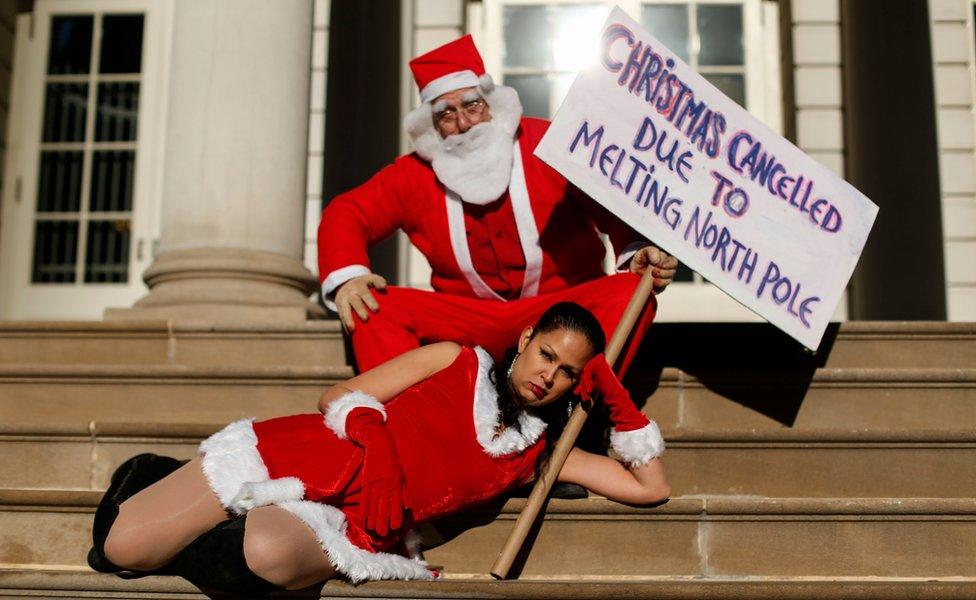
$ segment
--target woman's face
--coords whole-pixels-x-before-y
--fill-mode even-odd
[[[555,400],[571,389],[578,383],[580,374],[583,368],[593,355],[593,350],[587,338],[578,332],[567,329],[557,329],[532,336],[533,328],[527,327],[520,337],[518,346],[519,354],[513,366],[510,381],[515,395],[524,406],[542,406]]]

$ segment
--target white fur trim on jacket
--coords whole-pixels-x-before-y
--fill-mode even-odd
[[[431,580],[435,578],[423,561],[385,552],[372,552],[361,548],[353,544],[346,535],[347,524],[345,516],[340,510],[332,506],[320,503],[307,501],[282,502],[279,506],[295,515],[312,529],[322,547],[337,570],[355,583],[363,581],[380,579]]]
[[[484,282],[475,268],[470,253],[464,221],[463,202],[459,196],[449,189],[445,189],[445,196],[449,234],[452,249],[459,268],[473,291],[479,298],[492,299],[505,302],[505,300]]]
[[[497,431],[501,418],[496,389],[490,378],[490,373],[494,363],[490,355],[482,347],[476,347],[479,365],[474,398],[473,411],[474,423],[478,442],[490,456],[500,456],[523,451],[537,441],[546,428],[546,423],[539,418],[523,411],[519,417],[520,431],[508,426],[500,435]]]
[[[541,275],[543,256],[539,240],[539,231],[533,212],[525,178],[522,158],[518,140],[513,145],[512,172],[509,187],[509,192],[519,238],[526,264],[520,298],[537,297]]]
[[[323,281],[321,288],[321,293],[323,301],[326,307],[334,312],[337,312],[337,307],[333,300],[333,294],[337,289],[341,285],[353,278],[371,273],[370,269],[364,265],[354,264],[331,271]]]
[[[665,446],[664,440],[655,421],[651,420],[646,426],[636,430],[619,432],[613,429],[610,438],[611,446],[618,455],[631,467],[638,467],[646,464],[663,453]]]
[[[232,423],[202,442],[198,451],[202,456],[202,470],[210,486],[224,507],[238,514],[244,514],[247,508],[235,506],[235,500],[245,484],[270,481],[270,476],[256,447],[257,438],[252,425],[254,419],[244,419]]]
[[[385,423],[387,416],[384,407],[375,397],[360,391],[353,391],[343,395],[330,403],[324,417],[325,423],[340,439],[346,439],[346,419],[351,411],[360,407],[371,408],[378,411],[382,416]]]

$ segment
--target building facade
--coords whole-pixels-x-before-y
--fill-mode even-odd
[[[585,43],[617,3],[699,72],[762,121],[871,197],[882,209],[864,257],[834,319],[976,319],[976,149],[973,4],[970,0],[917,0],[890,4],[837,0],[480,0],[408,0],[362,3],[293,0],[283,3],[157,0],[36,0],[4,3],[0,18],[0,148],[3,152],[0,221],[0,319],[100,319],[108,308],[116,318],[201,314],[201,295],[218,304],[240,298],[261,298],[263,319],[319,317],[320,309],[302,303],[315,287],[315,233],[322,204],[410,148],[397,123],[418,102],[406,60],[468,32],[473,34],[496,81],[518,88],[527,115],[551,117],[586,55]],[[693,272],[684,269],[660,303],[660,319],[675,321],[744,321],[758,318]],[[373,252],[376,269],[401,285],[428,286],[429,267],[403,237]],[[211,144],[229,143],[262,151],[214,151]],[[234,318],[250,319],[262,311],[240,309]]]

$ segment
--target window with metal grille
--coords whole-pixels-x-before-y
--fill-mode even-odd
[[[99,284],[128,282],[136,147],[142,63],[143,14],[105,14],[59,15],[52,17],[47,63],[37,191],[31,282],[39,284]]]

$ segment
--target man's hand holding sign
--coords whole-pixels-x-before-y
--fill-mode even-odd
[[[601,30],[600,56],[594,65],[580,72],[535,154],[619,218],[713,282],[727,293],[814,351],[856,265],[878,210],[870,200],[739,107],[668,50],[617,7]],[[579,405],[490,573],[505,578],[586,416]],[[632,321],[629,313],[643,304],[640,286],[607,351],[611,363]]]

